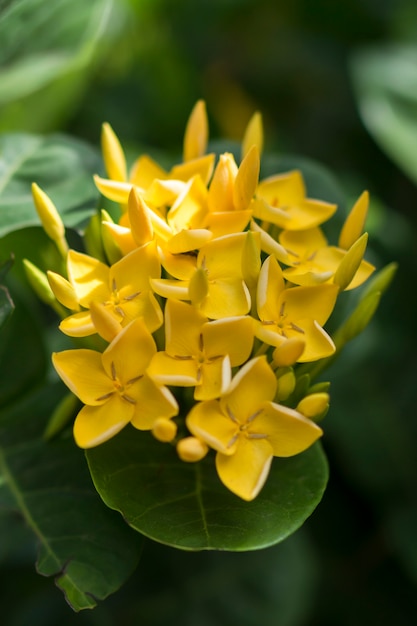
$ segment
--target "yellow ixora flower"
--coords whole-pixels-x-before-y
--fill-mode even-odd
[[[273,402],[277,386],[277,380],[265,357],[256,357],[243,366],[234,378],[229,387],[219,400],[204,401],[195,405],[186,418],[187,427],[193,435],[217,451],[216,466],[219,477],[225,486],[238,496],[247,501],[253,500],[261,490],[267,478],[273,457],[287,457],[295,455],[307,449],[323,434],[321,428],[297,411]]]
[[[260,181],[256,191],[256,200],[253,211],[255,217],[273,224],[287,230],[297,230],[311,228],[324,222],[332,216],[338,207],[334,204],[306,197],[306,189],[302,174],[297,169],[288,173],[276,175]]]
[[[268,345],[279,347],[289,339],[296,338],[303,340],[305,344],[304,350],[297,360],[301,362],[314,361],[334,354],[335,348],[333,341],[323,328],[334,308],[339,290],[337,285],[326,284],[314,286],[287,287],[280,266],[274,257],[270,256],[265,261],[260,271],[257,292],[257,306],[259,321],[256,325],[255,330],[256,336]]]
[[[151,279],[151,284],[154,291],[161,296],[169,299],[188,300],[210,319],[239,316],[248,314],[251,306],[251,299],[249,290],[243,278],[245,271],[244,253],[249,232],[244,232],[219,237],[202,246],[198,253],[195,264],[190,265],[187,279],[185,275],[172,279]]]
[[[291,265],[282,272],[285,278],[298,285],[312,285],[337,280],[337,271],[344,262],[348,267],[343,271],[348,271],[352,276],[347,279],[345,289],[352,289],[361,285],[371,274],[376,268],[362,258],[365,251],[366,242],[361,243],[360,239],[367,238],[366,234],[362,236],[369,200],[369,195],[365,190],[354,205],[346,219],[339,238],[339,246],[329,246],[326,237],[319,226],[305,230],[284,230],[279,237],[279,241],[288,252],[288,259],[287,264]]]
[[[167,388],[155,382],[146,372],[148,366],[156,351],[155,342],[141,319],[132,322],[120,332],[103,353],[87,349],[77,349],[54,353],[52,358],[55,369],[68,387],[85,405],[77,415],[74,425],[74,437],[77,445],[83,448],[89,448],[99,445],[115,435],[130,422],[138,430],[151,430],[158,419],[174,417],[178,412],[178,406],[176,400]]]
[[[110,267],[91,256],[71,250],[68,254],[67,263],[70,290],[76,300],[85,310],[77,312],[64,319],[60,325],[61,331],[70,336],[80,337],[94,334],[96,330],[89,310],[92,302],[103,304],[116,321],[124,327],[135,318],[143,317],[146,326],[152,333],[163,324],[163,317],[158,303],[150,288],[149,278],[160,276],[160,265],[157,257],[154,243],[150,242],[127,255]],[[69,301],[60,299],[66,294],[62,286],[50,281],[56,296],[64,305]]]
[[[190,304],[168,300],[165,309],[165,329],[166,333],[165,350],[154,355],[148,371],[156,381],[168,385],[195,386],[194,398],[198,400],[206,400],[219,397],[230,383],[231,377],[231,367],[239,366],[247,360],[251,354],[254,336],[252,318],[247,316],[226,318],[209,322],[207,317]]]

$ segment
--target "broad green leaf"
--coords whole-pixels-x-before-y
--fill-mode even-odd
[[[62,590],[71,606],[76,610],[91,608],[121,586],[136,566],[140,552],[141,538],[128,527],[119,517],[104,506],[93,487],[83,453],[75,445],[71,437],[45,443],[41,436],[45,426],[46,418],[62,395],[62,387],[42,388],[3,411],[0,420],[0,475],[13,501],[13,509],[21,514],[39,542],[39,553],[37,567],[39,574],[56,577],[56,583]]]
[[[168,445],[155,441],[150,434],[136,431],[128,426],[116,437],[104,444],[88,451],[87,456],[94,484],[107,506],[121,512],[125,520],[135,529],[151,539],[185,550],[214,549],[236,551],[254,550],[276,544],[298,529],[313,511],[322,497],[327,481],[327,464],[319,443],[304,453],[288,459],[273,459],[271,472],[266,484],[258,497],[250,503],[243,501],[229,492],[222,484],[217,476],[211,456],[196,464],[187,464],[178,459],[175,449]]]
[[[25,302],[13,293],[13,298],[16,307],[13,314],[6,325],[0,328],[0,407],[4,406],[17,396],[26,393],[43,378],[47,365],[47,359],[40,328],[35,322],[30,302]]]
[[[90,61],[96,44],[108,21],[112,0],[91,0],[87,2],[80,0],[55,0],[49,3],[42,0],[13,0],[0,12],[0,39],[2,43],[0,51],[0,106],[20,99],[43,87],[71,70],[80,69]]]
[[[366,127],[390,158],[410,177],[417,183],[417,162],[416,155],[417,133],[417,46],[401,46],[377,47],[363,50],[354,56],[351,63],[353,81],[361,115]]]
[[[92,214],[99,195],[94,185],[92,175],[99,169],[100,163],[97,151],[79,140],[61,135],[40,136],[27,134],[0,134],[0,237],[16,229],[40,224],[34,205],[31,192],[31,183],[36,182],[49,196],[55,204],[67,227],[78,227]]]

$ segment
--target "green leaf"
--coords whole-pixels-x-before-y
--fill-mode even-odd
[[[417,162],[416,155],[417,133],[417,46],[396,46],[370,48],[357,53],[353,58],[351,66],[353,81],[362,118],[367,128],[381,147],[407,175],[417,183]]]
[[[39,541],[38,571],[45,576],[56,576],[56,583],[63,591],[70,605],[76,610],[94,607],[101,600],[119,588],[135,568],[140,553],[141,539],[122,520],[103,505],[93,487],[83,453],[70,438],[45,443],[41,436],[45,426],[46,418],[62,394],[62,386],[42,388],[2,412],[0,423],[0,474],[9,493],[14,503],[8,507],[19,511]]]
[[[52,3],[46,3],[42,0],[13,0],[0,13],[0,39],[2,43],[0,51],[0,104],[21,98],[48,83],[76,65],[81,65],[88,59],[93,45],[103,30],[111,4],[110,0],[91,0],[87,3],[80,0],[56,0]]]
[[[30,304],[23,301],[13,292],[13,297],[16,307],[7,325],[0,327],[0,407],[6,405],[15,397],[23,393],[27,393],[34,385],[38,384],[45,372],[47,363],[43,341],[40,329],[34,322]]]
[[[255,500],[248,503],[231,494],[222,484],[217,476],[211,456],[196,464],[188,464],[179,460],[174,448],[154,440],[151,435],[127,427],[119,435],[108,442],[86,453],[94,483],[103,500],[108,506],[121,512],[125,520],[135,529],[151,539],[185,550],[219,550],[242,551],[259,549],[276,544],[298,529],[314,510],[323,495],[327,480],[327,464],[319,443],[304,453],[288,459],[274,459],[270,475],[264,488]]]
[[[100,163],[98,152],[81,141],[61,135],[52,135],[45,137],[27,134],[5,134],[0,137],[0,237],[16,229],[40,224],[33,201],[31,191],[31,183],[35,182],[48,194],[60,213],[67,227],[78,227],[92,214],[99,195],[94,185],[92,175],[99,169]]]

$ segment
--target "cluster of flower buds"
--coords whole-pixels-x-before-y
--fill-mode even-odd
[[[315,362],[335,354],[335,343],[324,328],[341,291],[361,285],[375,268],[363,259],[368,236],[363,233],[369,198],[365,191],[354,205],[343,226],[337,246],[328,244],[321,227],[336,212],[336,205],[307,197],[301,171],[290,171],[259,180],[263,122],[256,112],[245,131],[239,166],[231,153],[207,153],[208,128],[205,104],[199,100],[190,115],[184,138],[183,161],[166,171],[146,154],[139,157],[128,172],[122,147],[108,123],[103,125],[102,146],[107,178],[94,177],[100,193],[120,206],[120,219],[114,221],[106,210],[94,217],[85,234],[85,252],[68,250],[60,219],[50,199],[34,184],[34,200],[46,232],[55,240],[66,261],[66,276],[48,271],[49,288],[64,314],[59,327],[64,334],[75,338],[95,336],[99,350],[84,347],[53,353],[53,365],[64,382],[83,404],[74,422],[74,438],[79,447],[90,448],[109,440],[128,424],[142,431],[150,431],[156,439],[173,445],[184,462],[197,462],[214,449],[219,478],[230,491],[248,501],[256,497],[266,481],[273,456],[288,457],[303,452],[323,434],[317,423],[328,409],[329,398],[326,385],[315,385],[295,395],[298,364]]]

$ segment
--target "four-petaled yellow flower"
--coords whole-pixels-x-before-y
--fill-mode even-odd
[[[148,366],[156,351],[155,342],[142,321],[138,319],[132,322],[120,332],[103,353],[87,349],[69,350],[53,354],[53,363],[59,375],[69,388],[85,405],[77,415],[74,426],[74,436],[77,444],[84,449],[96,446],[111,438],[130,422],[135,427],[141,430],[151,430],[156,420],[175,416],[179,412],[176,400],[167,388],[155,382],[146,372]]]
[[[195,386],[194,398],[198,400],[205,400],[219,397],[230,383],[231,377],[231,367],[236,367],[247,361],[251,353],[254,339],[253,321],[249,316],[233,317],[211,321],[191,305],[182,302],[168,301],[165,310],[165,326],[166,332],[165,351],[157,353],[153,358],[148,371],[158,382],[169,385]]]
[[[110,267],[91,256],[71,250],[68,254],[67,264],[69,281],[78,303],[86,309],[65,318],[60,325],[60,329],[67,335],[78,337],[88,336],[96,332],[89,308],[92,302],[97,302],[103,304],[109,312],[123,327],[136,318],[142,317],[151,333],[161,326],[163,322],[163,316],[159,305],[150,287],[149,278],[160,276],[160,265],[156,255],[154,243],[150,242],[127,255]],[[58,291],[55,295],[60,298]]]
[[[221,480],[227,488],[243,499],[249,501],[255,498],[266,481],[273,456],[288,457],[302,452],[314,443],[322,434],[321,428],[297,411],[273,402],[277,386],[277,380],[265,357],[257,357],[244,365],[219,400],[204,401],[195,405],[186,418],[186,424],[190,432],[216,451],[216,468]]]

